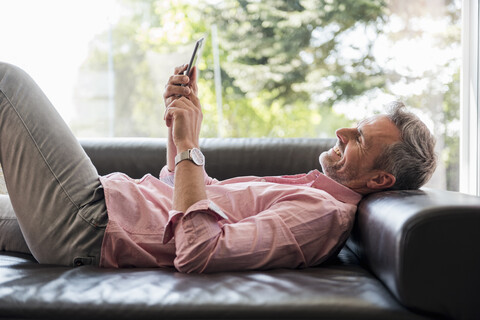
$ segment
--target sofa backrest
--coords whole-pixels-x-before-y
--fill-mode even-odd
[[[318,158],[321,152],[326,151],[334,145],[336,139],[310,138],[290,138],[286,139],[272,138],[258,138],[254,139],[248,138],[208,138],[200,140],[200,146],[206,158],[206,171],[212,177],[221,180],[237,176],[252,175],[279,175],[303,173],[315,169],[321,170]],[[112,172],[122,172],[133,178],[139,178],[148,173],[158,177],[159,172],[166,162],[166,139],[124,138],[103,138],[99,139],[81,139],[80,142],[101,176]]]

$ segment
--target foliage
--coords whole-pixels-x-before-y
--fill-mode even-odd
[[[370,28],[375,32],[380,32],[386,3],[377,0],[365,1],[350,0],[332,1],[261,1],[229,0],[214,2],[195,2],[184,0],[123,0],[130,13],[113,27],[113,55],[115,70],[116,135],[142,135],[153,136],[161,134],[158,128],[161,112],[158,88],[149,73],[148,56],[150,52],[163,53],[172,52],[181,46],[209,33],[211,24],[218,24],[223,106],[223,126],[226,136],[332,136],[336,124],[347,125],[351,124],[343,116],[332,113],[331,106],[337,100],[348,99],[375,87],[383,87],[384,81],[370,51],[350,45],[345,46],[344,40],[355,30]],[[212,41],[208,38],[200,68],[201,76],[199,82],[205,114],[204,136],[215,136],[219,135],[217,110],[214,91]],[[107,36],[103,34],[103,45],[93,46],[85,68],[106,68],[108,52]],[[371,47],[372,40],[365,39],[366,49]]]
[[[333,135],[335,128],[331,126],[332,114],[331,107],[336,100],[347,99],[383,84],[370,51],[352,47],[347,48],[354,54],[346,55],[343,41],[354,29],[371,27],[378,33],[383,22],[382,17],[385,4],[381,1],[357,1],[353,0],[339,1],[250,1],[230,0],[203,7],[203,17],[208,24],[218,24],[221,47],[222,85],[228,135],[237,136],[306,136]],[[211,78],[213,62],[208,59],[205,78]],[[335,123],[350,124],[337,115]]]

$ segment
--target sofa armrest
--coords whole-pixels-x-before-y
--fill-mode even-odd
[[[480,198],[459,193],[429,189],[411,191],[391,191],[373,194],[365,198],[359,205],[357,220],[353,232],[347,244],[372,271],[390,290],[402,304],[410,308],[440,314],[457,319],[480,319],[480,246]]]

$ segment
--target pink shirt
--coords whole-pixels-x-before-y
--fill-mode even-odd
[[[344,244],[352,227],[357,205],[362,196],[315,170],[309,173],[290,176],[262,177],[241,177],[220,181],[204,175],[208,200],[198,201],[184,213],[171,210],[174,174],[163,168],[159,179],[147,174],[138,181],[120,173],[114,173],[100,178],[104,189],[109,220],[103,241],[100,267],[174,267],[181,272],[212,272],[219,271],[282,268],[301,268],[317,265],[324,261]]]

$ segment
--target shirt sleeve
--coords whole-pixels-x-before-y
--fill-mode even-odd
[[[159,180],[167,184],[172,187],[174,186],[175,171],[172,172],[168,170],[167,166],[164,166],[161,170],[159,176]],[[214,184],[218,182],[218,180],[210,177],[207,173],[205,169],[205,167],[203,167],[205,185],[209,185]]]
[[[342,245],[347,238],[353,223],[355,205],[349,208],[339,207],[328,199],[319,204],[319,198],[314,199],[311,195],[295,195],[294,199],[286,199],[276,203],[262,212],[235,223],[228,223],[222,220],[226,217],[211,201],[203,200],[195,204],[184,213],[171,210],[169,221],[165,229],[166,241],[174,235],[176,250],[175,267],[182,272],[192,273],[281,268],[298,268],[316,265],[325,260]],[[316,205],[308,205],[315,201]]]

